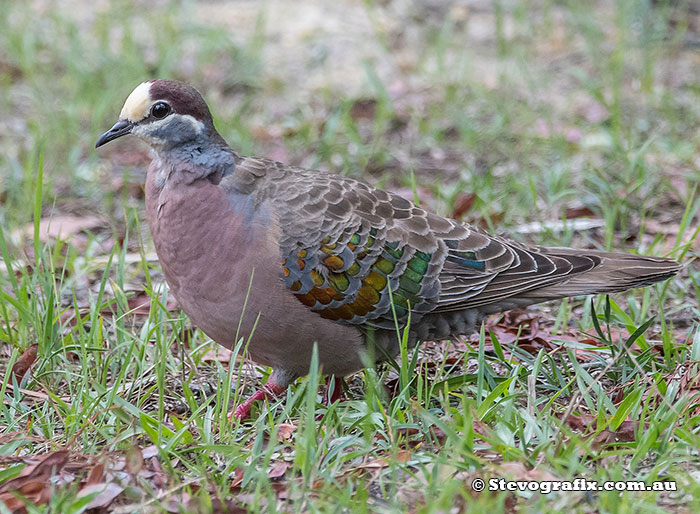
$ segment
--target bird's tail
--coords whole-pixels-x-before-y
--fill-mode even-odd
[[[671,259],[638,255],[597,251],[586,251],[584,256],[599,259],[600,262],[587,271],[571,275],[567,280],[529,291],[519,296],[528,297],[542,301],[565,297],[591,294],[619,292],[634,288],[646,286],[671,278],[678,273],[681,267],[679,263]],[[543,253],[567,259],[579,257],[583,252],[567,248],[545,248]]]

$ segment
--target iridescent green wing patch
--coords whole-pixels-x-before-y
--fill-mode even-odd
[[[336,239],[324,238],[316,248],[304,248],[302,244],[297,245],[297,251],[283,260],[283,275],[287,286],[300,301],[323,317],[331,320],[357,324],[367,323],[381,327],[394,327],[394,311],[400,324],[406,321],[409,310],[414,311],[413,320],[434,307],[439,288],[434,277],[428,277],[432,257],[431,253],[421,252],[397,241],[382,241],[378,239],[378,232],[375,228],[364,229],[360,227],[352,231],[345,231]]]

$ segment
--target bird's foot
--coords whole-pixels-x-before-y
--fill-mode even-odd
[[[330,376],[332,377],[328,377],[326,385],[326,391],[323,398],[323,405],[327,406],[332,404],[341,399],[343,395],[344,391],[344,387],[345,383],[342,377]],[[331,389],[331,384],[332,386],[332,392]]]
[[[250,415],[252,404],[257,401],[267,399],[273,399],[283,393],[287,388],[287,386],[283,386],[269,380],[268,383],[258,390],[241,404],[237,406],[233,412],[229,414],[229,419],[231,420],[235,418],[240,419],[247,419]]]
[[[345,383],[342,377],[329,376],[327,380],[326,385],[326,390],[323,396],[322,405],[329,406],[339,400],[343,395],[343,388]],[[325,415],[319,414],[315,417],[317,421],[321,421]]]

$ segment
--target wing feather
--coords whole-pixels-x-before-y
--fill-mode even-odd
[[[272,212],[278,226],[282,276],[289,290],[311,310],[326,318],[345,323],[391,328],[397,319],[402,324],[410,317],[412,324],[426,314],[484,307],[511,304],[515,297],[536,298],[536,290],[566,282],[572,277],[591,270],[601,263],[601,256],[580,254],[569,249],[552,249],[531,247],[503,238],[490,235],[465,223],[431,214],[401,197],[346,177],[293,167],[262,159],[241,158],[236,167],[243,188],[258,180],[255,201]]]

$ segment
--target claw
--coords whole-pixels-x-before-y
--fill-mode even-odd
[[[235,418],[240,419],[247,419],[250,415],[251,407],[254,402],[266,399],[273,399],[283,393],[287,388],[287,386],[282,386],[268,379],[268,383],[235,408],[232,413],[229,414],[229,421]]]
[[[266,399],[270,400],[274,399],[280,395],[287,389],[287,385],[281,385],[276,381],[274,376],[271,376],[266,385],[259,389],[243,402],[236,407],[229,415],[229,420],[240,419],[247,419],[250,415],[251,410],[253,403]],[[337,401],[343,396],[344,390],[344,378],[332,376],[327,379],[327,387],[323,399],[323,405],[329,405]],[[332,383],[333,389],[329,396]]]

